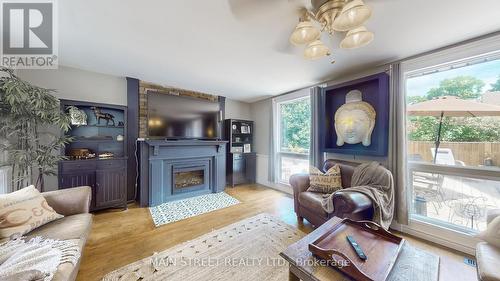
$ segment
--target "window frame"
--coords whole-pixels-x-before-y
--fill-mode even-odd
[[[274,182],[281,185],[290,186],[289,182],[283,181],[281,179],[281,170],[282,156],[287,156],[285,157],[304,160],[305,159],[309,160],[310,149],[307,154],[303,153],[297,153],[286,151],[281,151],[281,116],[280,105],[282,104],[291,103],[295,101],[310,98],[310,89],[306,88],[292,93],[277,97],[272,100],[273,120],[273,130],[274,148],[273,146],[274,153],[273,157],[274,169],[272,172],[274,173]]]
[[[416,214],[412,214],[412,199],[413,189],[411,176],[413,171],[426,172],[445,175],[475,178],[489,180],[500,181],[500,176],[498,171],[494,171],[477,167],[463,167],[442,165],[430,163],[421,163],[409,161],[405,152],[407,167],[404,173],[406,189],[406,195],[409,217],[409,225],[405,226],[401,226],[401,230],[416,236],[438,243],[461,250],[470,254],[474,254],[475,244],[480,241],[474,236],[475,231],[467,231],[458,227],[450,227],[431,218],[424,218]],[[496,35],[462,43],[443,49],[405,60],[400,63],[401,69],[399,79],[399,93],[403,95],[404,101],[401,105],[404,119],[406,124],[407,116],[406,110],[407,88],[407,80],[416,75],[430,73],[458,65],[465,65],[475,63],[482,61],[495,60],[500,58],[500,35]],[[408,139],[405,137],[405,149],[408,144]],[[405,124],[404,131],[404,135],[407,135]]]

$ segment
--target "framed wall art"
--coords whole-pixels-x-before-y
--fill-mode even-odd
[[[320,110],[320,141],[323,152],[357,155],[387,156],[389,115],[389,75],[385,73],[378,74],[331,86],[323,89],[321,95]]]

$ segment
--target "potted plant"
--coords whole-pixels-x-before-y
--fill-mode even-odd
[[[44,176],[51,175],[56,175],[55,169],[59,161],[65,158],[60,155],[60,150],[72,139],[65,134],[70,128],[70,116],[61,110],[59,100],[51,94],[55,91],[35,86],[18,78],[10,68],[0,68],[0,139],[7,140],[0,149],[8,151],[8,162],[12,168],[12,187],[17,190],[33,183],[40,191],[44,192]],[[51,133],[46,130],[52,126],[56,126],[65,133]]]

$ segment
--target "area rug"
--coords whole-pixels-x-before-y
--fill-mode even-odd
[[[240,203],[237,199],[224,192],[217,193],[213,193],[165,203],[154,207],[149,208],[154,223],[156,227],[184,219],[228,207]]]
[[[268,214],[261,214],[254,217],[248,218],[207,234],[188,242],[183,243],[144,259],[133,263],[107,274],[102,281],[160,281],[164,280],[175,281],[215,280],[224,281],[240,280],[245,281],[257,280],[284,281],[288,280],[288,262],[278,255],[289,246],[304,237],[304,233]],[[439,257],[405,243],[399,258],[387,280],[392,281],[437,281],[439,270]],[[339,281],[348,281],[344,279]]]
[[[140,280],[144,281],[161,280],[178,281],[203,280],[271,280],[288,280],[288,263],[278,255],[291,244],[302,238],[306,234],[267,214],[261,214],[254,217],[248,218],[202,236],[194,240],[183,243],[167,250],[126,266],[108,274],[104,277],[103,281],[133,281]]]

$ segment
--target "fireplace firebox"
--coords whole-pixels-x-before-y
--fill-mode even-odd
[[[184,164],[178,165],[174,163],[172,166],[172,180],[173,194],[197,191],[202,190],[209,186],[208,183],[209,179],[208,177],[209,169],[209,165],[208,161],[202,165],[194,165]]]

